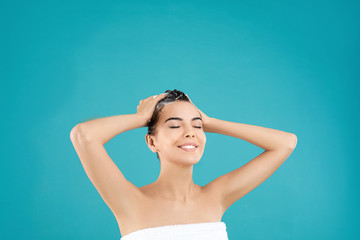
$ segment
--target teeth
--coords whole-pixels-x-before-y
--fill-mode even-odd
[[[181,148],[195,148],[195,146],[188,145],[186,146],[181,146]]]

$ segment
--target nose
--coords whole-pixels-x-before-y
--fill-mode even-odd
[[[185,137],[195,137],[195,135],[191,126],[189,127],[184,127],[185,131]]]
[[[190,134],[186,134],[186,137],[192,137],[196,136],[192,133]]]

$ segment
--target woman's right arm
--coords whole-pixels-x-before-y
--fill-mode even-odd
[[[134,129],[146,126],[146,119],[142,115],[136,114],[119,115],[102,118],[91,120],[77,125],[71,130],[70,137],[72,139],[77,139],[83,141],[95,141],[103,145],[107,143],[111,139],[121,133]]]
[[[152,96],[146,99],[141,100],[136,114],[119,115],[91,120],[77,125],[70,131],[70,139],[79,157],[83,167],[87,175],[101,196],[118,220],[128,214],[129,208],[135,201],[138,192],[138,188],[126,179],[115,163],[112,161],[104,147],[104,144],[117,135],[123,132],[136,128],[145,127],[147,122],[150,118],[154,110],[154,107],[159,98],[152,99]]]
[[[118,220],[123,218],[128,215],[129,207],[133,203],[137,196],[138,188],[126,179],[124,175],[110,157],[104,147],[105,143],[118,134],[136,128],[144,126],[143,118],[136,114],[130,114],[128,115],[121,115],[97,119],[79,124],[73,128],[70,134],[70,138],[83,167],[88,177],[102,198]],[[127,159],[121,159],[125,161]]]
[[[154,111],[154,107],[159,100],[166,96],[166,92],[158,95],[149,97],[140,101],[137,107],[137,113],[134,114],[120,115],[102,118],[91,120],[77,125],[71,130],[70,137],[79,138],[86,141],[94,141],[104,144],[117,135],[123,132],[131,130],[136,128],[145,127],[148,121],[151,117]]]

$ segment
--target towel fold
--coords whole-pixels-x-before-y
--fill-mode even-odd
[[[228,240],[228,237],[226,229],[226,224],[223,222],[206,222],[202,223],[180,224],[173,225],[169,225],[157,227],[152,227],[138,230],[130,233],[122,237],[120,240],[183,240]]]

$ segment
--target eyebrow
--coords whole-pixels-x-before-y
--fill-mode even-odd
[[[182,121],[183,119],[179,117],[170,117],[172,118],[168,118],[164,123],[165,123],[170,120],[177,120]],[[198,117],[196,117],[192,119],[192,121],[197,120],[201,120],[202,122],[202,118]]]

